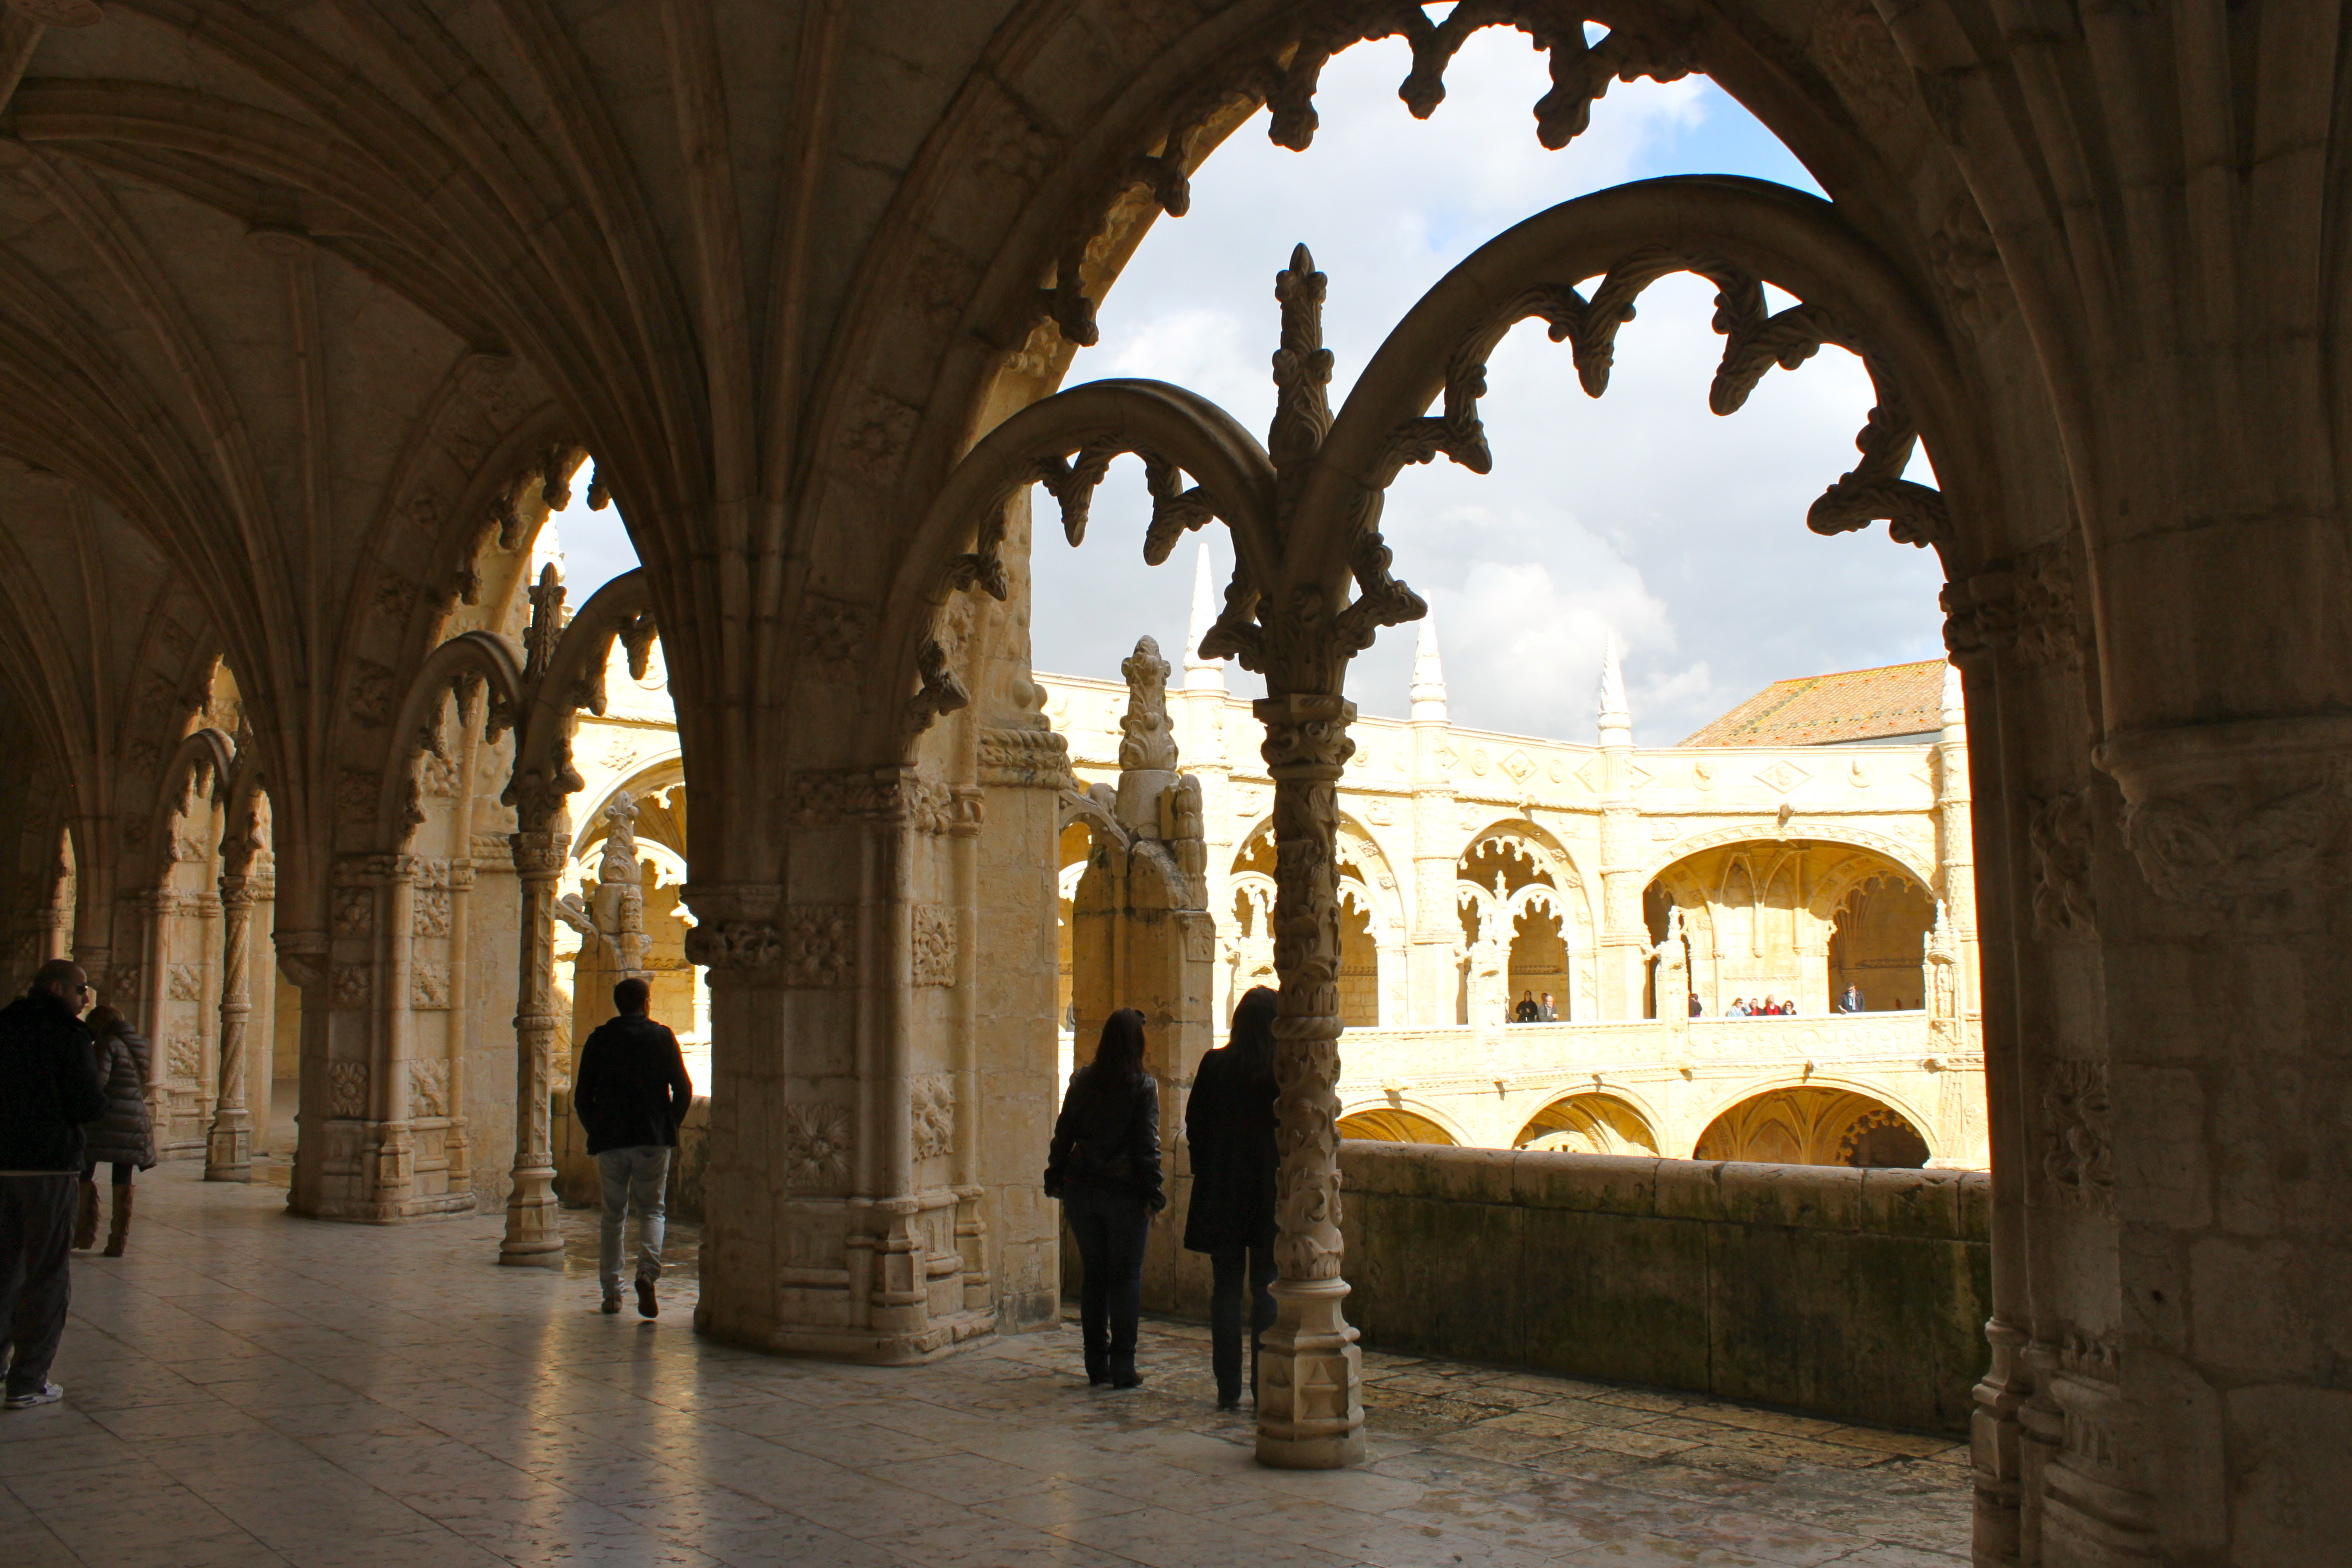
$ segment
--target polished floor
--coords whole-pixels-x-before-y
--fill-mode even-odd
[[[1961,1568],[1969,1500],[1964,1452],[1942,1439],[1846,1427],[1700,1399],[1368,1354],[1370,1463],[1346,1474],[1269,1473],[1250,1461],[1247,1422],[1210,1409],[1201,1334],[1185,1325],[1147,1324],[1149,1387],[1123,1395],[1086,1389],[1070,1331],[1005,1340],[926,1369],[864,1369],[760,1357],[696,1339],[691,1272],[673,1274],[659,1320],[600,1316],[577,1249],[568,1275],[496,1268],[493,1218],[382,1230],[287,1219],[280,1188],[206,1185],[180,1164],[143,1178],[129,1256],[76,1258],[75,1315],[55,1377],[69,1390],[62,1405],[0,1415],[0,1560],[13,1568],[267,1568],[496,1568],[500,1564],[1086,1565],[1090,1568],[1311,1565],[1854,1565]]]

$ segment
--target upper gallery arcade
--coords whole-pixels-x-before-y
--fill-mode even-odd
[[[0,19],[0,792],[0,891],[23,957],[66,940],[109,999],[199,1048],[198,1077],[249,1056],[262,1008],[291,1010],[302,1117],[293,1206],[316,1217],[400,1223],[467,1206],[480,1168],[508,1171],[507,1259],[556,1256],[548,1101],[556,1071],[555,908],[575,835],[577,715],[601,708],[614,647],[642,669],[658,634],[678,717],[692,962],[708,970],[712,1092],[702,1331],[760,1349],[903,1362],[1053,1319],[1057,1247],[1036,1173],[1055,1094],[1062,757],[1029,652],[1032,529],[1084,539],[1091,493],[1120,453],[1144,460],[1155,563],[1195,528],[1223,528],[1235,562],[1200,650],[1232,661],[1266,779],[1282,1087],[1279,1319],[1265,1351],[1257,1453],[1268,1465],[1335,1467],[1363,1453],[1339,1162],[1347,975],[1342,797],[1358,750],[1350,661],[1423,617],[1414,560],[1380,531],[1384,494],[1410,464],[1489,470],[1487,358],[1517,324],[1536,321],[1597,397],[1642,290],[1684,272],[1716,290],[1715,413],[1834,345],[1858,356],[1874,390],[1849,460],[1787,537],[1876,529],[1934,552],[1965,707],[1995,1265],[1975,1453],[1980,1563],[2302,1565],[2340,1555],[2352,1449],[2341,1281],[2352,1268],[2352,1075],[2336,1022],[2352,1011],[2348,508],[2343,9],[2320,2],[2018,7],[2001,0],[1481,0],[1445,9],[1339,0],[967,0],[955,5],[364,0],[289,9],[178,0],[6,0]],[[1276,415],[1256,432],[1198,393],[1149,378],[1061,385],[1127,258],[1231,133],[1309,149],[1322,65],[1368,38],[1397,39],[1407,107],[1441,114],[1452,52],[1483,27],[1516,27],[1550,63],[1527,133],[1568,148],[1611,83],[1705,73],[1781,138],[1825,194],[1706,174],[1621,184],[1529,215],[1475,250],[1405,312],[1334,407],[1317,260],[1274,228],[1264,238]],[[1146,745],[1100,812],[1128,846],[1116,910],[1205,912],[1198,790]],[[576,605],[528,569],[532,534],[576,484],[620,507],[643,565]],[[155,1104],[222,1175],[251,1158],[251,1072],[199,1112],[166,1075]],[[1595,1005],[1632,1012],[1640,917],[1620,906],[1592,934]],[[1659,846],[1604,837],[1584,883],[1628,888]],[[514,1043],[490,1070],[434,1069],[477,1026]],[[1205,1028],[1157,1036],[1178,1083]],[[1165,1016],[1208,1017],[1167,966]]]

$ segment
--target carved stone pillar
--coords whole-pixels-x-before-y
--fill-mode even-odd
[[[1336,783],[1354,746],[1346,734],[1355,706],[1337,695],[1293,694],[1258,701],[1252,709],[1268,730],[1263,752],[1275,782],[1274,825],[1277,860],[1275,955],[1281,986],[1277,1024],[1278,1143],[1276,1324],[1263,1338],[1259,1366],[1257,1458],[1266,1465],[1285,1468],[1334,1468],[1360,1462],[1364,1451],[1360,1353],[1355,1330],[1345,1322],[1336,1088],[1340,1071],[1338,981],[1341,952],[1336,856]]]
[[[554,999],[553,908],[556,884],[567,860],[569,832],[540,830],[517,832],[508,838],[519,883],[520,954],[517,1009],[515,1147],[505,1235],[499,1253],[500,1264],[562,1267],[563,1255],[558,1223],[550,1121],[550,1097],[557,1018]]]
[[[208,1136],[205,1175],[207,1181],[245,1182],[250,1179],[253,1120],[247,1102],[248,1025],[253,1010],[249,991],[251,915],[257,894],[248,875],[228,874],[220,879],[223,926],[218,1093]]]

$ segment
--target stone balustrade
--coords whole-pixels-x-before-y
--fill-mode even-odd
[[[1863,1014],[1349,1030],[1343,1040],[1342,1113],[1407,1110],[1435,1123],[1461,1145],[1508,1149],[1545,1106],[1574,1095],[1602,1094],[1624,1102],[1646,1123],[1658,1155],[1687,1157],[1710,1122],[1733,1104],[1767,1091],[1808,1085],[1852,1089],[1886,1102],[1918,1127],[1939,1163],[1975,1167],[1988,1164],[1974,1025],[1914,1011]]]
[[[1897,1426],[1965,1431],[1972,1387],[1988,1362],[1983,1326],[1990,1313],[1990,1179],[1985,1173],[1697,1162],[1347,1141],[1341,1148],[1351,1316],[1369,1346],[1684,1390]]]

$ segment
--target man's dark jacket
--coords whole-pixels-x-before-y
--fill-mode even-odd
[[[85,1161],[84,1124],[105,1115],[108,1104],[95,1062],[92,1033],[66,1004],[47,992],[35,992],[0,1009],[0,1173],[81,1173]]]
[[[615,1017],[592,1032],[582,1049],[573,1092],[573,1107],[588,1135],[589,1153],[651,1145],[676,1146],[678,1126],[692,1104],[693,1090],[676,1037],[669,1028],[640,1014]]]

